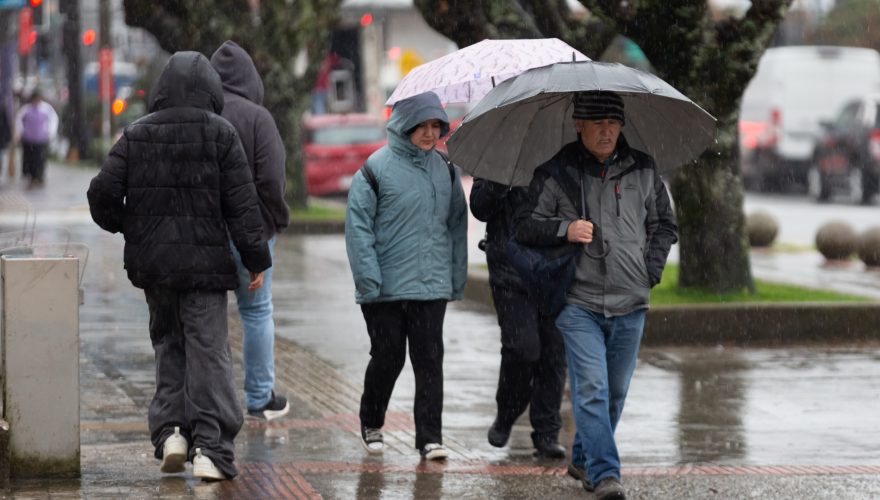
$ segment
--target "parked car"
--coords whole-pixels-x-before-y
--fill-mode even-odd
[[[793,185],[806,186],[808,171],[812,164],[816,141],[821,134],[820,121],[830,121],[843,103],[862,95],[880,91],[880,53],[873,49],[829,46],[789,46],[768,49],[760,60],[756,73],[742,96],[740,114],[740,168],[747,187],[779,189]]]
[[[304,150],[308,195],[322,195],[347,192],[353,176],[371,154],[386,143],[385,124],[380,118],[366,114],[326,114],[307,117],[304,121],[304,133],[305,139]]]
[[[808,175],[808,192],[819,201],[827,201],[833,194],[843,193],[856,203],[869,204],[880,188],[880,94],[872,94],[847,102],[842,108],[833,122],[823,122],[824,133],[816,148],[813,164]]]

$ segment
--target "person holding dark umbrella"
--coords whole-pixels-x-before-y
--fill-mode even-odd
[[[659,282],[671,245],[677,241],[677,226],[669,196],[652,157],[629,146],[621,131],[626,121],[623,101],[617,93],[606,91],[588,91],[575,94],[572,116],[579,140],[567,144],[552,158],[537,168],[529,187],[529,201],[515,214],[515,237],[522,244],[538,247],[556,246],[568,242],[584,245],[584,251],[579,254],[572,284],[567,291],[565,306],[556,318],[556,324],[563,336],[570,380],[573,410],[577,431],[573,444],[571,472],[584,475],[584,486],[600,500],[625,499],[625,491],[620,481],[620,460],[614,437],[636,362],[651,288]],[[558,179],[567,179],[576,186],[561,185]]]

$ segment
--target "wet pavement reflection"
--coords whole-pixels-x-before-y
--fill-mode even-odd
[[[625,464],[652,466],[692,463],[744,465],[777,464],[846,464],[875,463],[880,441],[875,422],[880,410],[880,350],[879,346],[762,349],[726,348],[651,348],[642,351],[618,433],[620,450]],[[279,241],[276,287],[276,313],[280,334],[307,348],[342,372],[349,380],[361,382],[368,358],[369,343],[359,308],[353,303],[354,291],[345,255],[342,236],[288,236]],[[519,420],[508,449],[494,449],[485,442],[485,432],[494,417],[494,394],[500,356],[499,334],[493,310],[480,304],[464,302],[450,304],[445,323],[445,386],[444,433],[466,443],[473,457],[491,460],[532,460],[527,416]],[[411,412],[414,383],[409,367],[401,373],[391,404]],[[568,401],[563,408],[564,444],[569,444],[573,428]]]

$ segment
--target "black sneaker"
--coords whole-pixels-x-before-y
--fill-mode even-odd
[[[362,443],[367,451],[372,454],[379,454],[383,452],[384,448],[384,443],[381,429],[377,428],[372,428],[361,426],[361,431]]]
[[[444,460],[449,456],[449,452],[442,444],[436,443],[428,443],[419,451],[423,459],[428,460]]]
[[[270,400],[262,408],[256,409],[248,409],[248,415],[257,418],[263,419],[268,421],[282,417],[289,412],[289,403],[286,398],[275,394],[273,389]]]

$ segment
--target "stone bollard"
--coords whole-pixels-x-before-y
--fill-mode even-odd
[[[880,266],[880,227],[873,227],[866,230],[860,237],[858,252],[860,259],[864,262],[866,266],[874,268]]]
[[[779,226],[775,218],[767,212],[763,211],[756,211],[746,217],[746,229],[750,246],[759,248],[770,247],[778,234]]]
[[[72,257],[51,258],[3,255],[0,259],[0,274],[2,278],[2,345],[3,417],[9,426],[7,455],[10,478],[78,477],[80,473],[79,354],[79,259]]]
[[[823,224],[818,230],[815,238],[816,248],[828,261],[844,261],[848,259],[856,252],[858,244],[858,235],[849,223],[841,220],[833,220]]]

